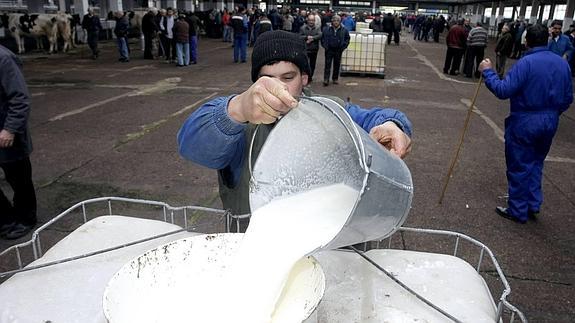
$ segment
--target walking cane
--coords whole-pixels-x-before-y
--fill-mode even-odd
[[[443,199],[452,173],[455,165],[458,159],[459,154],[464,141],[465,136],[468,129],[468,126],[479,91],[483,79],[481,73],[480,77],[477,83],[476,90],[468,110],[464,125],[462,131],[459,143],[457,147],[455,155],[452,161],[445,179],[443,188],[440,197],[438,204],[442,204]]]

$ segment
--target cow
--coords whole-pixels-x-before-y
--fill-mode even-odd
[[[72,27],[72,22],[73,18],[71,15],[64,13],[58,13],[56,14],[45,14],[44,16],[48,17],[52,17],[56,19],[55,24],[56,22],[57,28],[57,35],[63,39],[64,43],[63,51],[65,52],[75,46],[73,39],[74,39],[74,35]]]
[[[24,40],[24,36],[34,37],[38,45],[42,42],[39,38],[43,36],[47,37],[49,44],[49,53],[54,53],[56,50],[58,31],[58,18],[53,15],[41,14],[9,14],[9,24],[8,22],[9,29],[16,41],[19,54],[23,54],[25,51]]]

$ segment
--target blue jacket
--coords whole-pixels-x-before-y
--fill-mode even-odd
[[[246,151],[244,134],[247,124],[238,123],[230,118],[227,113],[227,106],[233,96],[216,98],[206,103],[192,114],[185,122],[179,131],[177,137],[180,154],[185,158],[206,167],[214,169],[223,169],[230,166],[234,186],[238,181],[241,174],[243,156]],[[394,109],[384,108],[363,109],[359,106],[348,103],[345,108],[355,122],[368,132],[372,128],[387,121],[393,121],[407,134],[411,136],[411,123],[403,113]]]
[[[549,41],[548,44],[548,49],[560,56],[567,55],[567,57],[570,57],[573,50],[573,46],[569,37],[563,34],[560,34],[556,42],[552,37]]]
[[[356,27],[356,24],[354,20],[351,16],[347,16],[342,20],[341,24],[349,31],[354,31]]]
[[[573,89],[570,69],[566,61],[549,50],[544,45],[530,50],[512,67],[504,79],[500,80],[496,72],[492,69],[487,69],[483,71],[486,87],[500,99],[510,98],[511,113],[554,111],[561,113],[567,109],[573,100]]]

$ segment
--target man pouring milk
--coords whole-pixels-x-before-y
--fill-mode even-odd
[[[261,125],[254,141],[252,160],[256,159],[257,155],[271,130],[279,118],[298,105],[297,97],[304,95],[313,95],[305,87],[308,83],[310,69],[305,48],[305,42],[295,34],[282,31],[273,31],[262,34],[257,40],[253,49],[251,74],[253,85],[241,94],[216,98],[204,104],[190,115],[181,128],[178,134],[179,151],[182,156],[201,165],[218,170],[220,196],[222,200],[224,208],[235,214],[250,214],[249,199],[249,188],[248,151],[256,125]],[[366,131],[377,141],[395,155],[403,158],[411,151],[411,123],[403,113],[394,109],[376,107],[369,109],[365,109],[337,98],[328,97],[343,106],[354,121]]]

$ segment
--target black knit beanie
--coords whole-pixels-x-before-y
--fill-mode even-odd
[[[306,53],[305,42],[298,34],[280,30],[276,31],[270,31],[262,33],[256,40],[252,54],[252,69],[251,73],[253,82],[256,82],[261,68],[266,65],[273,62],[288,61],[293,63],[300,68],[300,72],[310,75],[311,71]]]

